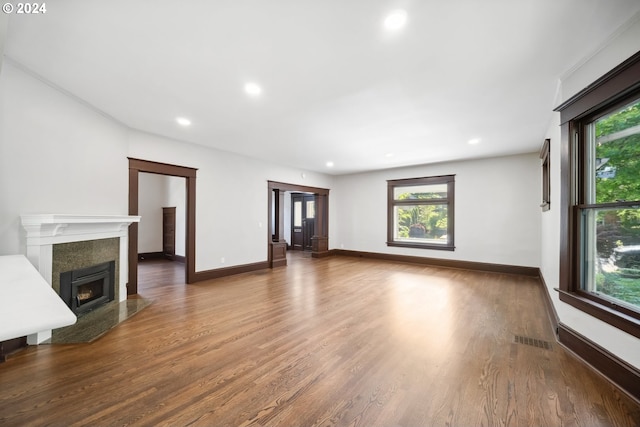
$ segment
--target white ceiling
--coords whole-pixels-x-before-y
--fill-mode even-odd
[[[163,136],[209,146],[307,170],[337,174],[458,159],[536,152],[540,149],[556,98],[558,78],[609,40],[618,28],[640,11],[639,0],[249,0],[49,0],[46,15],[10,15],[5,48],[6,57],[130,127]],[[383,31],[382,22],[387,13],[400,7],[408,12],[407,26],[396,34]],[[247,81],[258,82],[264,90],[260,97],[247,97],[242,88]],[[184,128],[174,121],[179,116],[190,118],[192,125]],[[481,138],[481,144],[468,145],[470,138]],[[334,161],[334,167],[327,168],[326,161]]]

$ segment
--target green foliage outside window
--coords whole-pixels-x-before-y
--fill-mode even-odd
[[[596,178],[596,203],[614,202],[620,200],[640,200],[640,130],[631,135],[604,142],[598,142],[609,136],[636,126],[640,126],[640,101],[617,113],[595,122],[596,136],[596,157],[601,160],[607,159],[606,167],[615,168],[615,178]]]
[[[640,201],[640,128],[635,128],[640,126],[640,101],[595,122],[595,153],[596,161],[594,198],[591,202],[595,204]],[[600,265],[595,276],[596,291],[640,307],[640,265],[624,261],[640,255],[640,249],[636,256],[634,248],[640,244],[640,207],[635,206],[621,207],[597,211],[596,220],[596,249]],[[633,251],[625,253],[620,251],[625,248]]]
[[[439,239],[446,235],[447,231],[447,210],[445,205],[420,205],[416,206],[398,207],[398,237],[405,238],[416,238]]]

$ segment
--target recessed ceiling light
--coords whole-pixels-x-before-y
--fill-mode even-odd
[[[262,89],[258,84],[251,82],[245,84],[244,89],[246,93],[252,96],[257,96],[261,94],[262,93]]]
[[[390,158],[394,156],[394,153],[386,153],[385,156],[386,158]]]
[[[177,119],[176,117],[176,122],[181,125],[183,126],[187,126],[191,125],[191,121],[189,119],[182,117],[178,117]]]
[[[402,28],[406,25],[407,19],[407,12],[404,10],[396,10],[387,15],[384,21],[384,28],[390,31],[394,31],[398,30]]]
[[[473,138],[468,141],[468,144],[475,145],[475,144],[479,144],[481,141],[481,139],[479,138]]]
[[[329,160],[326,164],[326,166],[330,168],[334,166],[334,162],[330,161]]]

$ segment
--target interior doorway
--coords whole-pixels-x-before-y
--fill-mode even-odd
[[[147,173],[139,173],[139,214],[142,218],[138,230],[138,259],[148,261],[154,259],[164,259],[184,263],[185,259],[186,237],[186,193],[185,178],[166,175]]]
[[[295,193],[291,193],[291,248],[294,250],[299,250],[312,251],[312,238],[315,233],[315,198],[314,194]]]
[[[185,283],[191,283],[195,282],[195,234],[196,230],[195,217],[196,188],[195,183],[197,169],[186,167],[137,159],[129,158],[129,215],[139,216],[139,189],[140,173],[148,173],[185,178],[186,203],[185,210]],[[139,223],[134,223],[129,226],[128,251],[129,270],[127,288],[127,295],[138,294],[138,249]]]
[[[300,230],[301,236],[300,249],[310,248],[312,257],[318,258],[330,255],[328,248],[329,199],[329,189],[291,184],[272,181],[268,181],[268,210],[270,229],[268,233],[268,263],[271,268],[282,266],[286,266],[286,252],[288,243],[285,239],[285,216],[291,215],[295,217],[295,213],[285,212],[285,193],[290,192],[302,195],[300,207]],[[292,232],[291,243],[292,247],[294,237]],[[292,224],[296,223],[296,218],[292,218]],[[291,211],[295,210],[293,201]],[[304,235],[308,236],[305,241]],[[303,219],[307,220],[303,224]]]

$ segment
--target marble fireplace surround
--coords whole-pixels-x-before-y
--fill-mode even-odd
[[[26,231],[26,245],[27,257],[40,273],[47,283],[54,288],[57,281],[53,279],[54,270],[53,265],[54,245],[65,244],[75,242],[87,242],[117,238],[116,246],[118,251],[117,262],[116,282],[118,287],[115,293],[118,301],[125,301],[127,297],[126,285],[128,278],[127,258],[128,250],[128,228],[131,223],[140,222],[140,216],[104,215],[35,214],[30,215],[21,215],[22,226]],[[52,337],[50,331],[43,331],[28,337],[29,344],[38,344]],[[95,245],[77,245],[84,252],[78,255],[84,257],[91,256],[85,251]],[[96,247],[104,246],[96,243]]]

